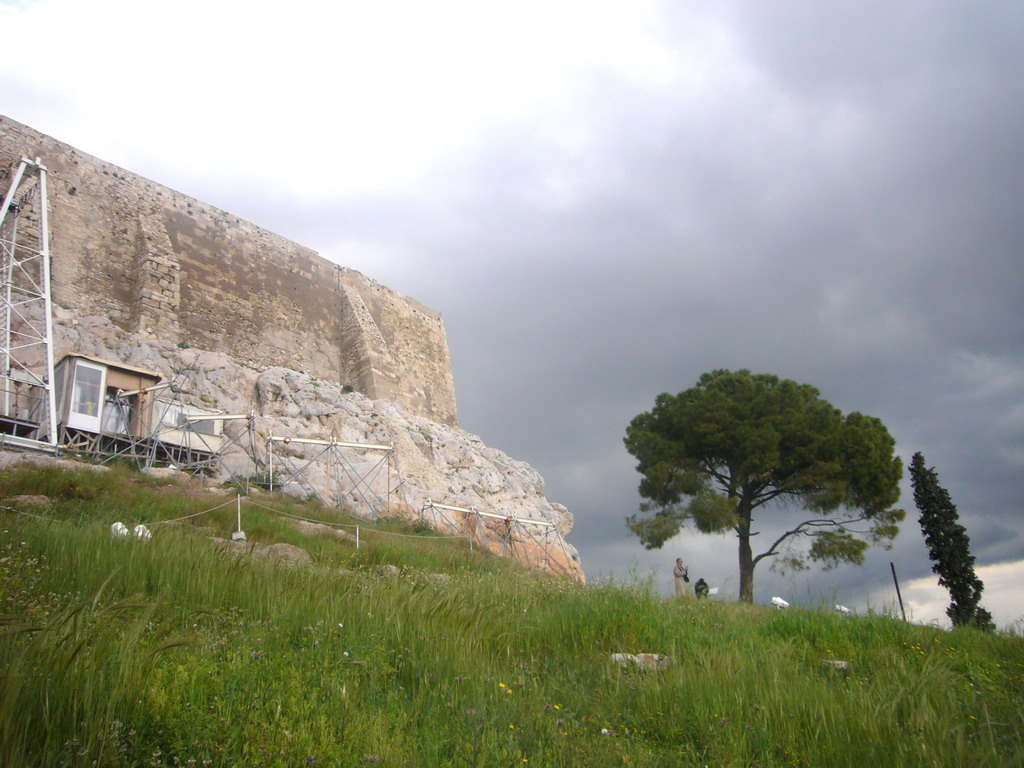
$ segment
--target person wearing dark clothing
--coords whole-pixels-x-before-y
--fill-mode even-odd
[[[709,586],[702,577],[695,584],[694,590],[697,598],[706,598],[709,593]]]

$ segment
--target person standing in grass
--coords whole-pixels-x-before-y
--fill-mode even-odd
[[[675,562],[675,566],[673,570],[675,581],[675,594],[677,598],[682,597],[686,597],[690,594],[686,585],[689,581],[688,573],[688,569],[683,563],[682,558],[677,558]]]

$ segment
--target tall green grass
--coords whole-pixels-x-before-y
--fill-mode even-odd
[[[1018,636],[912,626],[885,616],[843,618],[822,610],[777,612],[748,605],[662,600],[646,584],[581,586],[558,578],[526,572],[449,540],[366,535],[360,550],[334,537],[304,535],[272,513],[246,512],[245,527],[251,538],[287,540],[314,552],[315,564],[296,568],[226,552],[209,540],[234,528],[234,509],[174,526],[156,526],[153,541],[113,539],[106,528],[114,519],[152,524],[213,506],[218,498],[119,472],[91,475],[47,472],[0,475],[0,494],[47,493],[52,503],[33,512],[60,522],[4,512],[0,537],[0,675],[0,764],[24,766],[349,766],[377,764],[399,766],[999,766],[1024,764],[1024,644]],[[675,661],[667,670],[653,673],[609,664],[612,652],[657,652]],[[266,496],[259,501],[320,520],[329,512]],[[378,573],[381,563],[403,568],[398,577]],[[850,662],[846,670],[823,663],[830,659]]]

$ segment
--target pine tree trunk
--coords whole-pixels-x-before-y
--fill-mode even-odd
[[[739,573],[740,579],[739,600],[744,602],[753,603],[754,584],[753,579],[754,570],[752,552],[748,533],[742,530],[739,534]]]
[[[750,541],[751,512],[746,499],[740,498],[738,512],[740,518],[737,525],[736,530],[739,541],[738,547],[740,584],[739,595],[739,601],[752,603],[754,598],[754,563]]]

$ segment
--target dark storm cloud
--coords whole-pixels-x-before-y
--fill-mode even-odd
[[[566,152],[525,128],[481,149],[434,191],[446,204],[408,202],[403,239],[422,255],[420,265],[381,280],[427,288],[416,295],[445,310],[464,426],[544,472],[550,498],[568,504],[578,519],[573,538],[590,568],[623,572],[632,558],[652,566],[667,556],[647,553],[627,537],[622,518],[636,510],[636,475],[620,441],[627,422],[661,391],[680,391],[712,367],[748,367],[815,384],[836,407],[879,415],[896,436],[903,459],[921,449],[959,503],[980,564],[1024,557],[1020,516],[1024,370],[1021,366],[1024,220],[1019,214],[1024,103],[1019,12],[1003,7],[960,13],[928,4],[839,10],[831,4],[773,6],[771,11],[734,7],[729,27],[755,75],[751,83],[725,83],[720,97],[695,104],[691,93],[633,93],[620,83],[604,84],[593,93],[601,119],[584,152]],[[893,552],[874,552],[863,569],[844,568],[815,580],[864,595],[889,581],[888,558],[897,559],[906,579],[930,572],[907,485],[902,505],[911,512]],[[672,543],[694,552],[726,552],[719,578],[735,578],[729,539],[692,537]],[[760,570],[759,587],[807,586]],[[764,539],[779,528],[766,516]]]

